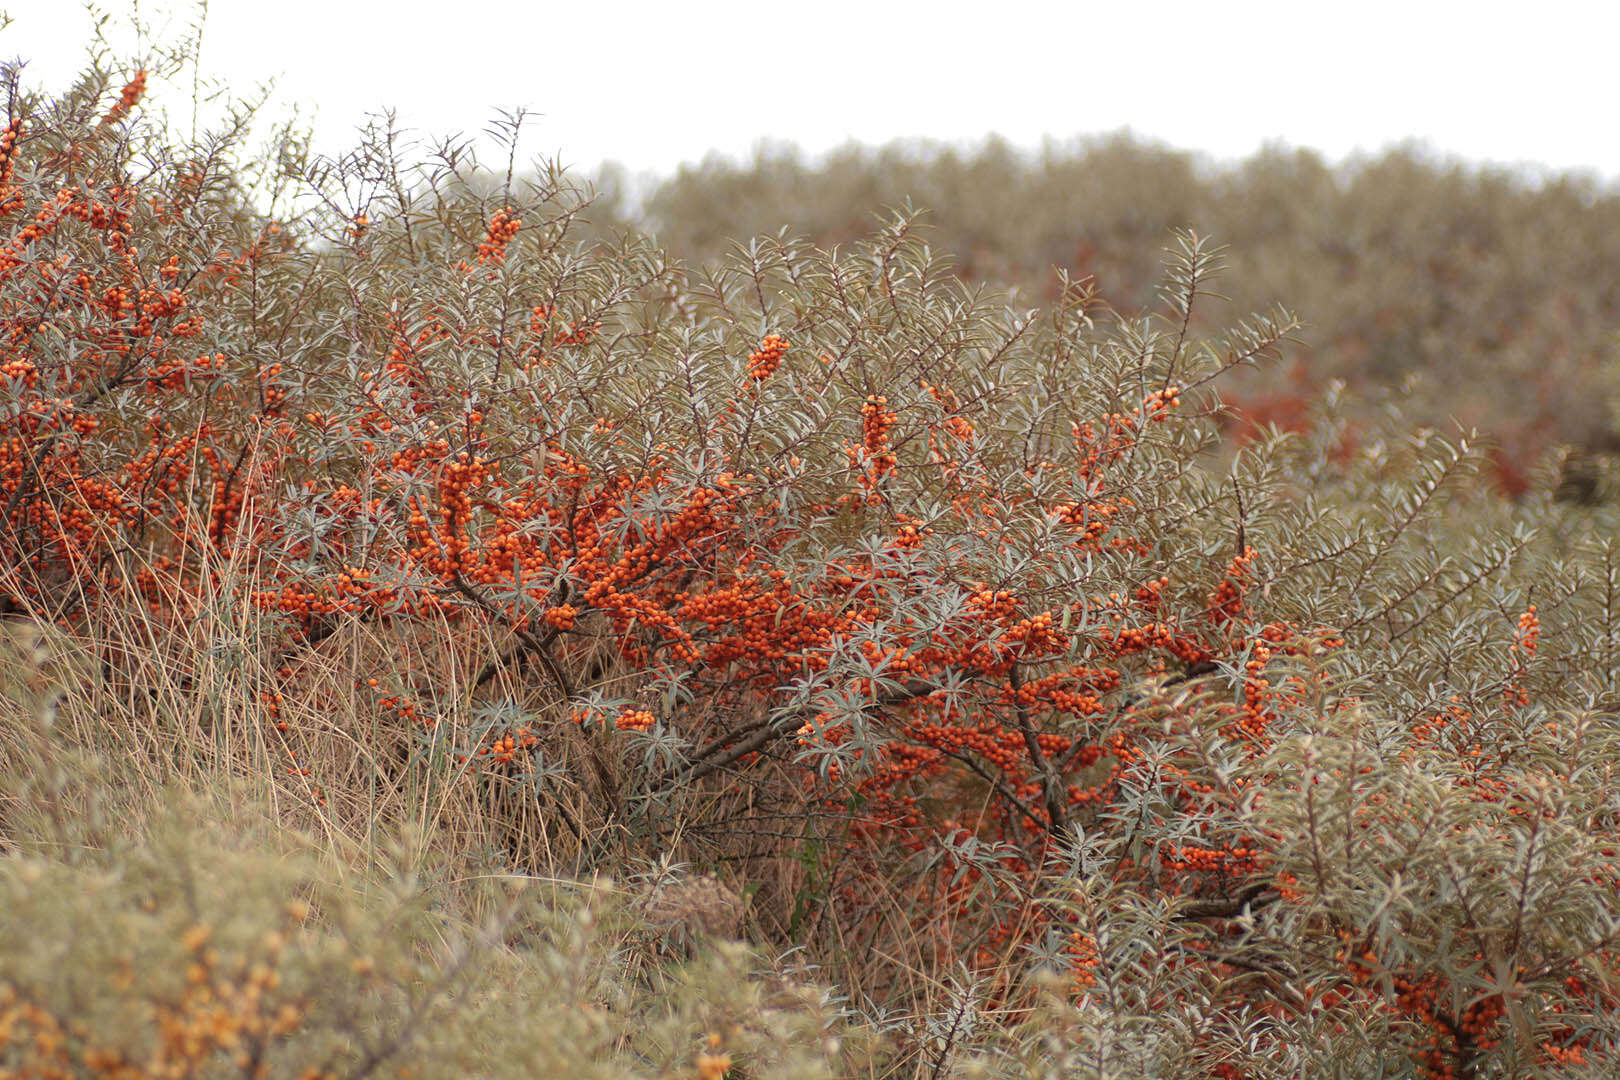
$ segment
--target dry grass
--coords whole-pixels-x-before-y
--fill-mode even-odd
[[[387,746],[354,729],[353,668],[318,665],[279,733],[254,701],[253,665],[233,661],[221,639],[245,623],[213,618],[166,625],[135,609],[92,642],[13,616],[0,634],[0,842],[0,891],[9,912],[0,936],[0,1064],[16,1076],[77,1075],[365,1075],[410,1064],[414,1075],[698,1076],[700,1056],[729,1054],[748,1076],[866,1075],[878,1060],[842,1034],[837,1011],[819,990],[723,939],[741,936],[744,900],[717,879],[670,869],[656,882],[518,875],[478,850],[499,841],[488,797],[454,767],[438,783],[412,781]],[[264,767],[284,749],[283,735],[309,747],[310,778]],[[355,626],[327,646],[356,665],[378,639]],[[315,798],[316,775],[335,795]],[[545,852],[565,862],[575,850]]]

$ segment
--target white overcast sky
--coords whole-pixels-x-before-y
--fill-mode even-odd
[[[830,0],[782,2],[465,0],[213,0],[207,5],[202,67],[242,91],[273,77],[282,111],[297,107],[327,152],[347,148],[364,113],[393,105],[405,122],[432,134],[477,133],[501,106],[528,106],[538,115],[525,140],[529,157],[554,155],[583,168],[611,158],[638,170],[667,172],[712,150],[743,157],[762,139],[790,140],[815,153],[852,140],[873,143],[910,135],[969,142],[997,132],[1017,144],[1123,129],[1222,159],[1243,156],[1269,140],[1316,148],[1335,159],[1413,137],[1463,159],[1591,171],[1620,183],[1620,126],[1616,119],[1620,0],[1281,2],[1036,2],[987,0],[971,4]],[[83,59],[90,23],[80,0],[0,0],[15,22],[0,35],[0,56],[28,59],[31,83],[61,88]],[[199,9],[183,0],[143,0],[140,13],[181,33]],[[101,0],[117,20],[121,0]]]

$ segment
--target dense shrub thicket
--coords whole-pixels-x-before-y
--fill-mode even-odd
[[[1294,433],[1268,429],[1222,460],[1218,391],[1234,375],[1293,355],[1294,315],[1208,316],[1224,255],[1195,231],[1169,233],[1154,307],[1128,316],[1065,275],[1034,311],[954,274],[905,213],[834,251],[784,235],[686,265],[633,231],[606,239],[583,194],[555,169],[483,180],[453,148],[415,161],[385,124],[342,161],[316,160],[286,141],[270,161],[244,158],[240,133],[182,146],[143,117],[146,72],[93,72],[59,97],[14,87],[0,160],[0,600],[33,659],[5,694],[4,889],[98,890],[122,927],[47,947],[66,907],[41,900],[0,941],[0,1062],[27,1075],[176,1075],[283,1068],[360,1077],[440,1047],[446,1068],[528,1076],[538,1064],[444,1036],[484,1015],[523,1025],[528,1000],[381,903],[341,902],[343,879],[434,872],[401,893],[454,927],[492,914],[483,878],[629,882],[635,949],[576,942],[558,927],[596,901],[547,900],[526,943],[485,928],[478,963],[549,980],[536,1010],[581,1010],[586,1059],[649,1075],[685,1075],[1422,1076],[1610,1075],[1615,1067],[1619,586],[1612,506],[1560,503],[1552,458],[1509,503],[1478,482],[1490,464],[1468,436],[1348,417],[1330,393]],[[158,791],[174,786],[250,793],[281,828],[315,837],[329,876],[259,873],[142,837]],[[319,976],[371,908],[396,966]],[[741,980],[742,955],[706,953],[714,933],[752,940],[761,977]],[[241,894],[234,951],[208,954],[208,933]],[[762,973],[791,961],[836,991],[820,997]],[[288,998],[271,994],[281,949],[301,950]],[[273,214],[246,196],[250,175],[288,197]],[[73,1017],[130,1016],[113,1044]],[[668,992],[683,958],[703,987]]]
[[[1513,496],[1524,492],[1535,462],[1554,444],[1574,444],[1597,456],[1620,451],[1613,407],[1620,394],[1614,335],[1620,315],[1620,195],[1589,176],[1530,177],[1509,170],[1465,166],[1406,147],[1334,167],[1311,152],[1272,148],[1236,164],[1215,166],[1187,153],[1117,135],[1020,152],[994,139],[973,150],[919,143],[844,148],[812,164],[791,148],[767,148],[742,164],[714,157],[658,183],[619,215],[652,228],[671,251],[700,262],[722,256],[737,236],[773,235],[785,224],[824,248],[873,235],[882,210],[909,202],[926,209],[931,242],[956,259],[956,272],[968,280],[1018,284],[1032,298],[1055,301],[1053,267],[1095,280],[1099,295],[1123,312],[1141,312],[1154,304],[1159,274],[1156,253],[1168,231],[1193,221],[1230,245],[1231,272],[1221,285],[1240,311],[1285,298],[1308,322],[1281,370],[1230,381],[1224,397],[1242,412],[1229,425],[1305,428],[1310,406],[1336,378],[1352,385],[1366,410],[1383,398],[1397,399],[1410,419],[1446,428],[1455,419],[1490,436],[1494,480]],[[1590,477],[1582,464],[1567,495],[1589,492]],[[604,173],[610,191],[626,190],[622,173]]]

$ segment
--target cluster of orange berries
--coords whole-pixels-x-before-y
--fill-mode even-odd
[[[276,610],[289,616],[298,624],[306,628],[312,626],[322,618],[343,610],[353,610],[353,605],[345,605],[332,601],[320,593],[289,581],[278,589],[256,590],[252,592],[251,597],[255,605],[262,610]]]
[[[657,718],[651,711],[643,708],[626,708],[612,719],[613,727],[618,730],[647,731],[656,726]],[[583,725],[593,719],[591,713],[582,710],[574,712],[572,719],[577,724]]]
[[[1119,414],[1109,414],[1105,419],[1110,430],[1107,438],[1100,438],[1091,422],[1078,422],[1070,426],[1078,456],[1076,474],[1094,492],[1104,484],[1103,472],[1123,456],[1131,441],[1124,431],[1124,418]]]
[[[1161,422],[1165,420],[1169,410],[1175,408],[1179,403],[1180,388],[1173,386],[1149,394],[1145,399],[1141,412],[1154,422]]]
[[[971,422],[962,417],[950,416],[943,421],[942,425],[957,441],[970,444],[976,435],[976,430]]]
[[[722,1038],[718,1033],[711,1033],[705,1038],[706,1049],[698,1054],[696,1061],[696,1080],[723,1080],[731,1070],[733,1062],[730,1054],[721,1052]]]
[[[976,435],[976,429],[970,421],[958,415],[947,415],[939,425],[959,443],[970,444]],[[952,414],[961,407],[959,401],[953,391],[922,380],[919,385],[936,401]],[[931,451],[931,460],[947,466],[947,473],[954,471],[957,464],[954,458],[943,452],[937,443],[933,431],[929,432],[929,444]]]
[[[1566,1043],[1562,1045],[1548,1041],[1541,1042],[1538,1049],[1554,1064],[1573,1067],[1583,1067],[1587,1062],[1585,1042],[1590,1036],[1578,1036],[1571,1030],[1563,1033]]]
[[[1244,611],[1245,584],[1257,552],[1251,547],[1246,547],[1242,553],[1231,560],[1222,581],[1213,594],[1208,610],[1210,620],[1217,625],[1228,623],[1242,615]]]
[[[864,461],[865,466],[860,479],[861,486],[868,491],[868,502],[875,504],[879,500],[875,489],[885,476],[893,472],[898,466],[898,457],[889,450],[889,433],[898,421],[896,415],[888,409],[886,397],[874,395],[868,397],[861,410],[862,424],[862,443],[860,447],[849,447],[847,452],[851,465],[858,468]]]
[[[1237,874],[1252,873],[1259,869],[1257,859],[1261,852],[1243,845],[1228,848],[1218,847],[1205,847],[1189,845],[1171,845],[1166,849],[1164,865],[1169,869],[1176,872],[1212,873],[1223,872]]]
[[[281,711],[285,699],[281,693],[268,690],[261,690],[257,695],[267,714],[273,722],[276,730],[284,732],[288,731],[288,726],[282,718]]]
[[[516,760],[522,753],[538,744],[539,738],[527,727],[520,727],[515,731],[495,736],[491,742],[480,747],[474,756],[478,759],[494,764],[509,764]],[[466,763],[470,758],[464,754],[456,754],[456,760],[460,763]]]
[[[39,370],[31,360],[25,357],[17,357],[0,362],[0,378],[17,383],[24,389],[33,389],[38,384]]]
[[[789,348],[789,342],[785,338],[775,334],[765,336],[761,342],[758,350],[749,355],[747,377],[757,383],[764,381],[777,370]]]
[[[1240,717],[1236,723],[1236,729],[1253,740],[1262,740],[1267,728],[1267,708],[1271,695],[1271,682],[1264,674],[1273,652],[1267,645],[1256,643],[1252,650],[1250,659],[1245,662],[1244,697]]]
[[[972,729],[931,723],[920,724],[913,728],[913,735],[922,744],[946,753],[972,753],[1007,774],[1018,775],[1028,766],[1027,755],[1022,734],[1008,731],[999,724],[988,722]]]
[[[1532,603],[1518,618],[1513,642],[1510,648],[1512,669],[1506,694],[1510,704],[1526,706],[1530,705],[1530,694],[1521,682],[1526,666],[1535,657],[1541,628],[1536,606]]]
[[[949,411],[956,411],[960,406],[959,400],[953,391],[946,387],[939,386],[924,380],[919,380],[919,387],[929,394],[931,398]]]
[[[153,366],[146,374],[146,389],[149,394],[164,391],[175,391],[189,385],[192,380],[211,378],[223,369],[226,358],[224,352],[211,355],[204,354],[193,358],[173,357]]]
[[[377,703],[379,709],[392,713],[400,719],[414,723],[418,723],[424,728],[431,729],[437,726],[436,718],[422,713],[416,704],[397,694],[389,694],[380,698]],[[379,687],[381,681],[374,678],[367,681],[373,690]]]
[[[491,219],[485,239],[479,243],[477,250],[477,259],[480,264],[492,262],[500,265],[505,259],[507,244],[515,237],[521,226],[521,219],[512,213],[511,208],[507,207],[495,212]]]
[[[282,372],[282,364],[274,363],[258,371],[258,378],[263,416],[274,417],[281,415],[287,396],[286,391],[275,381]]]
[[[0,136],[0,186],[8,185],[13,179],[18,152],[18,142],[23,130],[23,124],[20,118],[12,118]]]
[[[142,69],[136,71],[130,82],[125,85],[118,100],[101,119],[103,124],[115,123],[124,117],[139,101],[145,92],[148,74],[146,70]]]
[[[882,454],[888,443],[889,433],[897,421],[895,414],[888,409],[886,397],[874,395],[868,397],[861,410],[863,437],[863,447],[869,458],[875,458]]]
[[[601,329],[601,321],[593,321],[588,324],[583,324],[570,320],[568,324],[568,330],[557,335],[555,339],[555,344],[563,346],[583,345],[589,342]]]
[[[1170,584],[1169,576],[1161,576],[1145,583],[1136,590],[1135,599],[1137,606],[1148,612],[1157,612],[1162,609],[1163,601],[1162,592]]]
[[[1139,654],[1155,649],[1166,649],[1189,663],[1205,658],[1202,650],[1188,639],[1177,634],[1174,628],[1165,623],[1153,622],[1134,626],[1102,627],[1096,631],[1099,640],[1107,645],[1111,654],[1117,657]]]
[[[920,522],[902,513],[896,515],[897,529],[890,546],[897,550],[916,550],[921,548],[927,530]]]
[[[1076,534],[1073,544],[1083,550],[1100,551],[1102,543],[1113,527],[1111,519],[1117,516],[1124,507],[1124,503],[1103,499],[1092,499],[1080,504],[1068,503],[1057,504],[1049,511],[1057,520],[1070,528]]]
[[[968,606],[974,609],[980,617],[990,620],[1004,620],[1011,619],[1017,611],[1017,603],[1013,592],[1006,590],[992,590],[986,585],[982,584],[966,598]]]
[[[1587,1062],[1584,1046],[1579,1043],[1563,1046],[1551,1043],[1541,1043],[1540,1049],[1550,1061],[1556,1064],[1574,1067],[1584,1066]]]
[[[774,663],[829,644],[841,622],[805,601],[779,576],[769,588],[756,581],[737,581],[701,592],[681,592],[676,595],[678,617],[685,622],[699,622],[714,630],[729,626],[730,634],[708,646],[702,657],[706,665],[722,665],[746,658],[767,663],[760,676],[770,679]]]
[[[127,285],[110,286],[103,294],[101,302],[107,313],[114,320],[122,318],[126,313],[134,311],[136,305],[133,296],[133,289]]]
[[[470,551],[470,542],[466,527],[473,514],[472,491],[490,477],[490,466],[482,459],[463,450],[443,467],[438,479],[439,523],[412,551],[414,559],[430,571],[449,581],[473,567],[477,557]],[[426,517],[417,503],[411,521],[426,523]]]
[[[1074,667],[1055,671],[1023,684],[1014,698],[1015,703],[1028,707],[1043,702],[1055,711],[1077,717],[1096,716],[1105,711],[1100,696],[1119,687],[1121,674],[1115,670]]]
[[[933,747],[895,740],[885,745],[881,760],[861,782],[862,794],[884,800],[884,817],[892,827],[914,827],[920,823],[914,797],[896,795],[895,789],[904,783],[939,771],[945,759],[944,754]],[[809,744],[810,736],[820,733],[826,741],[835,742],[840,741],[837,732],[832,739],[826,739],[826,724],[823,720],[820,725],[808,721],[799,731],[800,745]]]
[[[1007,629],[1001,638],[1003,648],[1016,650],[1027,658],[1061,652],[1067,644],[1066,637],[1055,628],[1055,618],[1049,610],[1015,622]]]
[[[182,291],[172,288],[165,291],[152,287],[143,287],[140,292],[140,313],[143,319],[149,323],[160,319],[171,318],[181,312],[188,304],[187,298]]]
[[[1095,984],[1094,972],[1100,961],[1100,954],[1094,937],[1079,930],[1075,930],[1070,933],[1066,949],[1069,959],[1070,975],[1074,988],[1081,991]]]
[[[450,333],[436,320],[418,332],[413,340],[401,335],[396,337],[382,368],[388,375],[410,389],[415,413],[421,415],[430,409],[431,405],[424,396],[429,384],[420,355],[423,350],[450,338]]]

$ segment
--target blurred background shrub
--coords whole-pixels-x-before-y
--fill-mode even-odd
[[[994,138],[972,149],[907,140],[879,147],[852,145],[812,160],[788,145],[766,145],[748,162],[712,157],[635,189],[620,170],[604,169],[598,179],[608,197],[595,216],[651,229],[673,254],[698,261],[716,258],[740,238],[774,234],[785,225],[825,247],[873,235],[888,207],[923,207],[927,238],[967,281],[1019,287],[1023,303],[1055,299],[1058,269],[1095,280],[1098,296],[1123,313],[1151,308],[1158,285],[1158,251],[1171,228],[1193,226],[1227,244],[1231,273],[1221,284],[1237,311],[1257,310],[1282,297],[1306,322],[1285,370],[1234,380],[1225,395],[1241,411],[1228,422],[1241,429],[1271,423],[1300,430],[1310,405],[1334,379],[1350,385],[1366,411],[1397,401],[1412,422],[1475,427],[1494,443],[1494,479],[1511,495],[1521,494],[1538,457],[1559,443],[1610,455],[1620,450],[1616,332],[1620,330],[1620,193],[1580,174],[1539,176],[1445,159],[1415,144],[1333,165],[1312,151],[1269,148],[1239,162],[1214,163],[1199,155],[1123,134],[1018,148]]]

